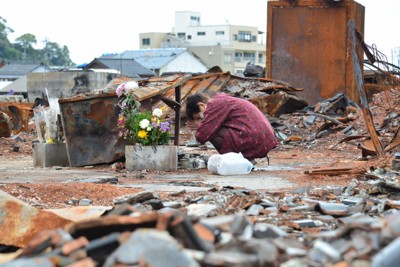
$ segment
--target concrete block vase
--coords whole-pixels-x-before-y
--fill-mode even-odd
[[[177,170],[178,162],[178,150],[177,146],[163,145],[152,146],[134,145],[125,145],[126,170],[130,171],[137,170],[151,170],[168,171],[172,171]]]

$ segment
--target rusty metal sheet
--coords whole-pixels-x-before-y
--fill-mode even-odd
[[[353,1],[343,1],[331,3],[324,1],[299,0],[299,1],[268,1],[267,58],[266,77],[285,81],[298,88],[304,88],[304,91],[296,93],[312,105],[323,99],[331,97],[340,92],[344,92],[354,101],[358,100],[350,53],[349,55],[350,44],[347,29],[347,20],[354,19],[357,23],[357,28],[362,34],[364,30],[364,7]],[[362,49],[358,51],[362,56]]]
[[[37,209],[26,204],[14,197],[0,190],[0,214],[0,240],[0,244],[21,247],[25,247],[34,236],[44,230],[49,229],[54,229],[65,226],[71,222],[71,221],[56,215],[50,212]]]
[[[219,73],[212,73],[194,77],[184,83],[182,86],[181,95],[182,93],[182,99],[186,99],[188,95],[196,93],[207,93],[207,91],[220,91],[226,84],[230,80],[231,76],[229,72],[223,72]]]
[[[1,102],[0,100],[0,111],[6,113],[9,117],[11,121],[12,125],[12,134],[17,134],[22,131],[26,131],[28,128],[29,119],[33,116],[33,108],[32,110],[33,105],[32,103],[6,102]]]
[[[295,96],[284,93],[279,94],[267,95],[260,97],[252,98],[248,100],[255,105],[260,111],[271,116],[277,116],[281,114],[294,112],[294,111],[302,109],[308,105],[305,101]]]
[[[134,217],[126,216],[114,216],[110,215],[95,219],[84,221],[74,223],[67,226],[66,229],[73,237],[84,236],[90,240],[91,240],[116,232],[133,231],[139,228],[154,228],[156,225],[160,215],[156,212],[150,212],[148,213],[144,213]]]
[[[77,96],[67,99],[60,99],[59,102],[62,124],[66,142],[68,158],[70,166],[81,166],[113,162],[121,158],[125,155],[125,146],[127,142],[124,138],[119,136],[119,130],[116,123],[121,109],[117,105],[119,100],[115,92],[109,93],[94,94],[89,96]]]
[[[12,125],[11,121],[9,117],[6,113],[0,111],[0,137],[10,137],[12,133]]]
[[[174,90],[176,87],[181,85],[191,78],[191,75],[174,75],[170,77],[162,77],[165,79],[150,79],[145,83],[141,83],[139,88],[133,91],[133,93],[136,97],[138,101],[142,101],[158,95],[170,96],[174,96]]]

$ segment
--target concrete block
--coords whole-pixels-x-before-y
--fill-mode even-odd
[[[170,171],[177,170],[178,161],[178,157],[177,146],[171,146],[165,145],[161,146],[153,146],[129,145],[125,147],[126,170],[130,171],[135,170],[153,170]]]
[[[69,166],[68,156],[66,147],[66,143],[35,143],[33,151],[34,167],[42,167],[63,166]]]

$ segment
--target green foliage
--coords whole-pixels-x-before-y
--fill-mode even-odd
[[[120,133],[128,140],[134,144],[141,144],[146,146],[155,145],[164,145],[169,143],[170,139],[170,126],[171,122],[168,120],[162,119],[163,111],[162,109],[156,109],[152,112],[148,111],[139,112],[140,102],[136,101],[131,89],[125,88],[126,84],[124,83],[117,88],[117,95],[122,98],[119,103],[121,110],[118,121],[118,126],[121,130]]]
[[[0,60],[22,60],[36,62],[41,62],[47,65],[58,66],[72,66],[74,65],[69,56],[69,50],[67,46],[62,46],[55,42],[46,42],[44,49],[36,49],[32,46],[38,43],[35,35],[28,33],[26,33],[17,38],[13,44],[8,40],[8,34],[14,32],[11,28],[7,26],[7,21],[0,16]]]

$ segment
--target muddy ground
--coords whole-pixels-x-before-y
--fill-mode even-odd
[[[386,164],[382,159],[362,159],[360,151],[355,144],[343,144],[333,149],[327,149],[335,140],[328,138],[317,140],[313,146],[306,147],[300,144],[282,144],[270,153],[270,166],[265,159],[258,159],[256,166],[259,170],[240,177],[229,177],[212,175],[207,169],[180,169],[174,172],[164,172],[152,171],[130,172],[125,170],[123,161],[110,164],[80,167],[62,167],[40,168],[33,168],[32,142],[36,140],[36,132],[22,133],[16,137],[0,139],[1,148],[0,157],[0,189],[7,192],[32,205],[45,208],[58,208],[76,205],[76,201],[86,198],[91,200],[92,205],[112,205],[112,201],[115,197],[150,189],[161,193],[180,190],[193,191],[206,190],[214,186],[222,186],[245,187],[253,182],[258,184],[263,183],[260,187],[249,188],[266,191],[289,191],[308,186],[330,186],[345,185],[358,176],[357,173],[330,176],[326,175],[308,175],[305,171],[329,168],[353,168],[357,170],[365,170]],[[195,153],[212,155],[217,152],[213,149],[188,148],[183,146],[179,147]],[[98,180],[106,182],[100,184]],[[15,147],[19,147],[17,152]]]
[[[114,197],[146,190],[158,191],[162,193],[182,190],[192,192],[208,190],[214,186],[246,187],[253,190],[272,191],[289,191],[314,186],[346,185],[353,179],[361,179],[368,170],[389,167],[393,151],[379,158],[373,156],[363,157],[359,146],[364,139],[358,139],[342,142],[346,136],[344,127],[330,126],[324,135],[315,135],[327,123],[322,119],[316,119],[312,125],[306,127],[304,123],[310,116],[295,113],[282,115],[278,118],[270,118],[278,133],[284,133],[288,138],[280,141],[280,145],[270,153],[270,166],[265,158],[257,160],[258,171],[254,171],[248,175],[231,177],[213,175],[206,169],[180,169],[174,172],[160,172],[152,171],[126,172],[123,160],[108,164],[80,167],[66,167],[34,168],[32,145],[38,140],[33,121],[31,121],[29,130],[9,138],[0,138],[0,189],[7,192],[32,205],[45,208],[57,208],[77,205],[77,201],[87,197],[93,205],[111,205]],[[399,90],[392,90],[374,96],[370,103],[370,107],[376,127],[382,130],[381,137],[383,142],[388,144],[399,126],[395,124],[388,126],[388,119],[391,114],[399,114]],[[354,113],[340,115],[348,118],[354,135],[368,136],[362,112],[359,110]],[[191,135],[183,127],[180,150],[188,152],[211,155],[217,152],[213,149],[193,148],[185,146]],[[351,174],[311,175],[304,172],[319,170],[328,168],[333,169],[352,168]]]

